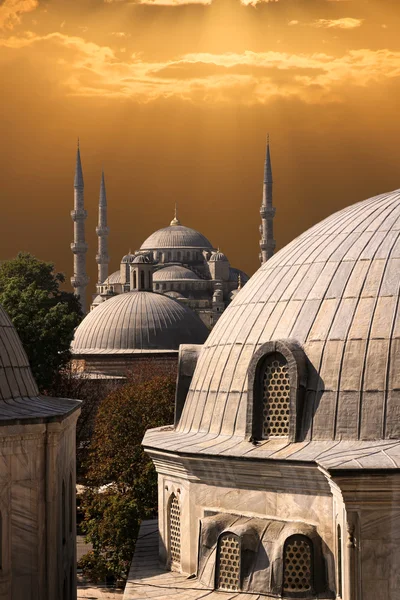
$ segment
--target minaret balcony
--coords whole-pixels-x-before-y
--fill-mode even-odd
[[[109,256],[105,254],[96,254],[96,260],[97,264],[109,264],[110,260]]]
[[[85,209],[81,208],[74,210],[71,211],[71,217],[74,222],[81,220],[85,220],[87,217],[87,212]]]
[[[267,248],[267,244],[266,240],[261,240],[259,243],[261,251],[262,250],[266,250]]]
[[[97,226],[96,228],[96,232],[97,236],[102,237],[104,237],[109,235],[109,227],[105,226]]]
[[[83,287],[87,285],[89,281],[89,279],[87,275],[74,275],[70,280],[73,287],[76,288]]]
[[[70,246],[71,246],[71,249],[74,254],[83,254],[87,252],[88,248],[88,244],[85,242],[72,242]]]
[[[265,206],[261,206],[260,210],[260,214],[262,218],[273,218],[275,215],[276,210],[275,207]]]

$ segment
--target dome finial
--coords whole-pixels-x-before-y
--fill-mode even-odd
[[[238,285],[237,289],[240,290],[242,287],[242,280],[240,272],[238,275]]]
[[[181,225],[181,224],[177,216],[177,203],[175,203],[174,216],[173,220],[171,221],[170,226],[174,226]]]

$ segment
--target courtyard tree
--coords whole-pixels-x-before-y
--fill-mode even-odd
[[[173,423],[175,376],[163,374],[147,379],[135,376],[127,384],[111,393],[100,405],[97,415],[94,433],[89,453],[87,479],[88,486],[83,496],[82,507],[84,514],[83,529],[94,549],[81,560],[81,568],[94,579],[110,576],[117,578],[125,577],[132,558],[140,520],[157,515],[157,483],[156,474],[151,461],[143,451],[141,444],[146,429]]]
[[[59,373],[66,365],[70,359],[70,346],[75,329],[82,318],[79,301],[73,294],[59,288],[65,282],[64,274],[55,272],[53,263],[41,261],[29,253],[21,252],[16,257],[0,264],[0,301],[16,328],[29,359],[33,374],[42,392],[51,392]]]

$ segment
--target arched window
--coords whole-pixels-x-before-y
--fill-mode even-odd
[[[180,566],[181,555],[180,554],[181,544],[180,521],[180,508],[178,500],[175,494],[172,494],[169,501],[169,513],[168,517],[169,525],[169,548],[171,564],[178,566]]]
[[[170,261],[172,256],[171,252],[168,252],[168,260]]]
[[[262,373],[262,405],[263,425],[262,436],[265,440],[271,437],[288,437],[289,433],[290,417],[290,381],[288,365],[286,359],[278,353],[267,355]]]
[[[62,543],[65,544],[66,542],[66,489],[65,482],[63,479],[62,484]]]
[[[134,270],[133,275],[133,288],[136,289],[137,289],[137,275],[136,270]]]
[[[217,589],[232,591],[240,591],[240,572],[241,568],[240,551],[240,541],[237,535],[228,532],[222,534],[219,539],[218,544],[216,579],[216,585]]]
[[[177,253],[177,260],[180,261],[181,261],[181,253],[179,250]]]
[[[337,530],[337,566],[338,566],[337,570],[338,576],[338,596],[342,598],[342,542],[341,527],[338,523]]]
[[[74,505],[73,481],[72,474],[72,473],[70,473],[69,486],[69,532],[72,533],[73,529],[73,512],[75,508]]]
[[[307,537],[303,535],[292,535],[285,541],[283,557],[283,595],[310,596],[313,592],[313,548],[311,540]]]
[[[141,288],[143,290],[145,287],[145,274],[143,270],[140,271]]]
[[[148,288],[151,289],[152,284],[151,277],[151,273],[149,270],[148,275]]]
[[[155,284],[155,289],[158,290],[159,290],[159,284]]]

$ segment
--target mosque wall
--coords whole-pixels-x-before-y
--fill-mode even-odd
[[[19,425],[0,426],[0,524],[1,539],[0,558],[0,599],[27,600],[52,600],[63,597],[63,572],[68,566],[70,578],[75,582],[75,428],[79,410],[61,422]],[[63,542],[61,521],[63,514],[67,520],[68,534]],[[76,590],[70,586],[65,597],[72,600],[76,599]],[[66,480],[66,492],[62,494],[62,479]]]
[[[314,525],[322,541],[322,550],[327,570],[329,590],[336,590],[335,557],[335,524],[332,494],[324,476],[316,469],[290,468],[290,473],[284,465],[271,465],[253,464],[238,470],[229,460],[225,461],[220,458],[211,465],[207,457],[199,458],[202,466],[194,466],[194,459],[190,459],[190,469],[185,461],[175,458],[173,467],[166,456],[155,456],[150,451],[159,473],[159,506],[160,554],[162,561],[167,564],[169,559],[169,503],[173,494],[179,501],[182,534],[181,539],[181,568],[184,573],[198,573],[198,561],[200,522],[205,517],[225,513],[252,518],[285,521],[296,530],[296,522],[300,528],[306,525]],[[274,548],[274,553],[283,553],[283,546],[281,541],[282,548]],[[200,471],[203,476],[199,479]]]

